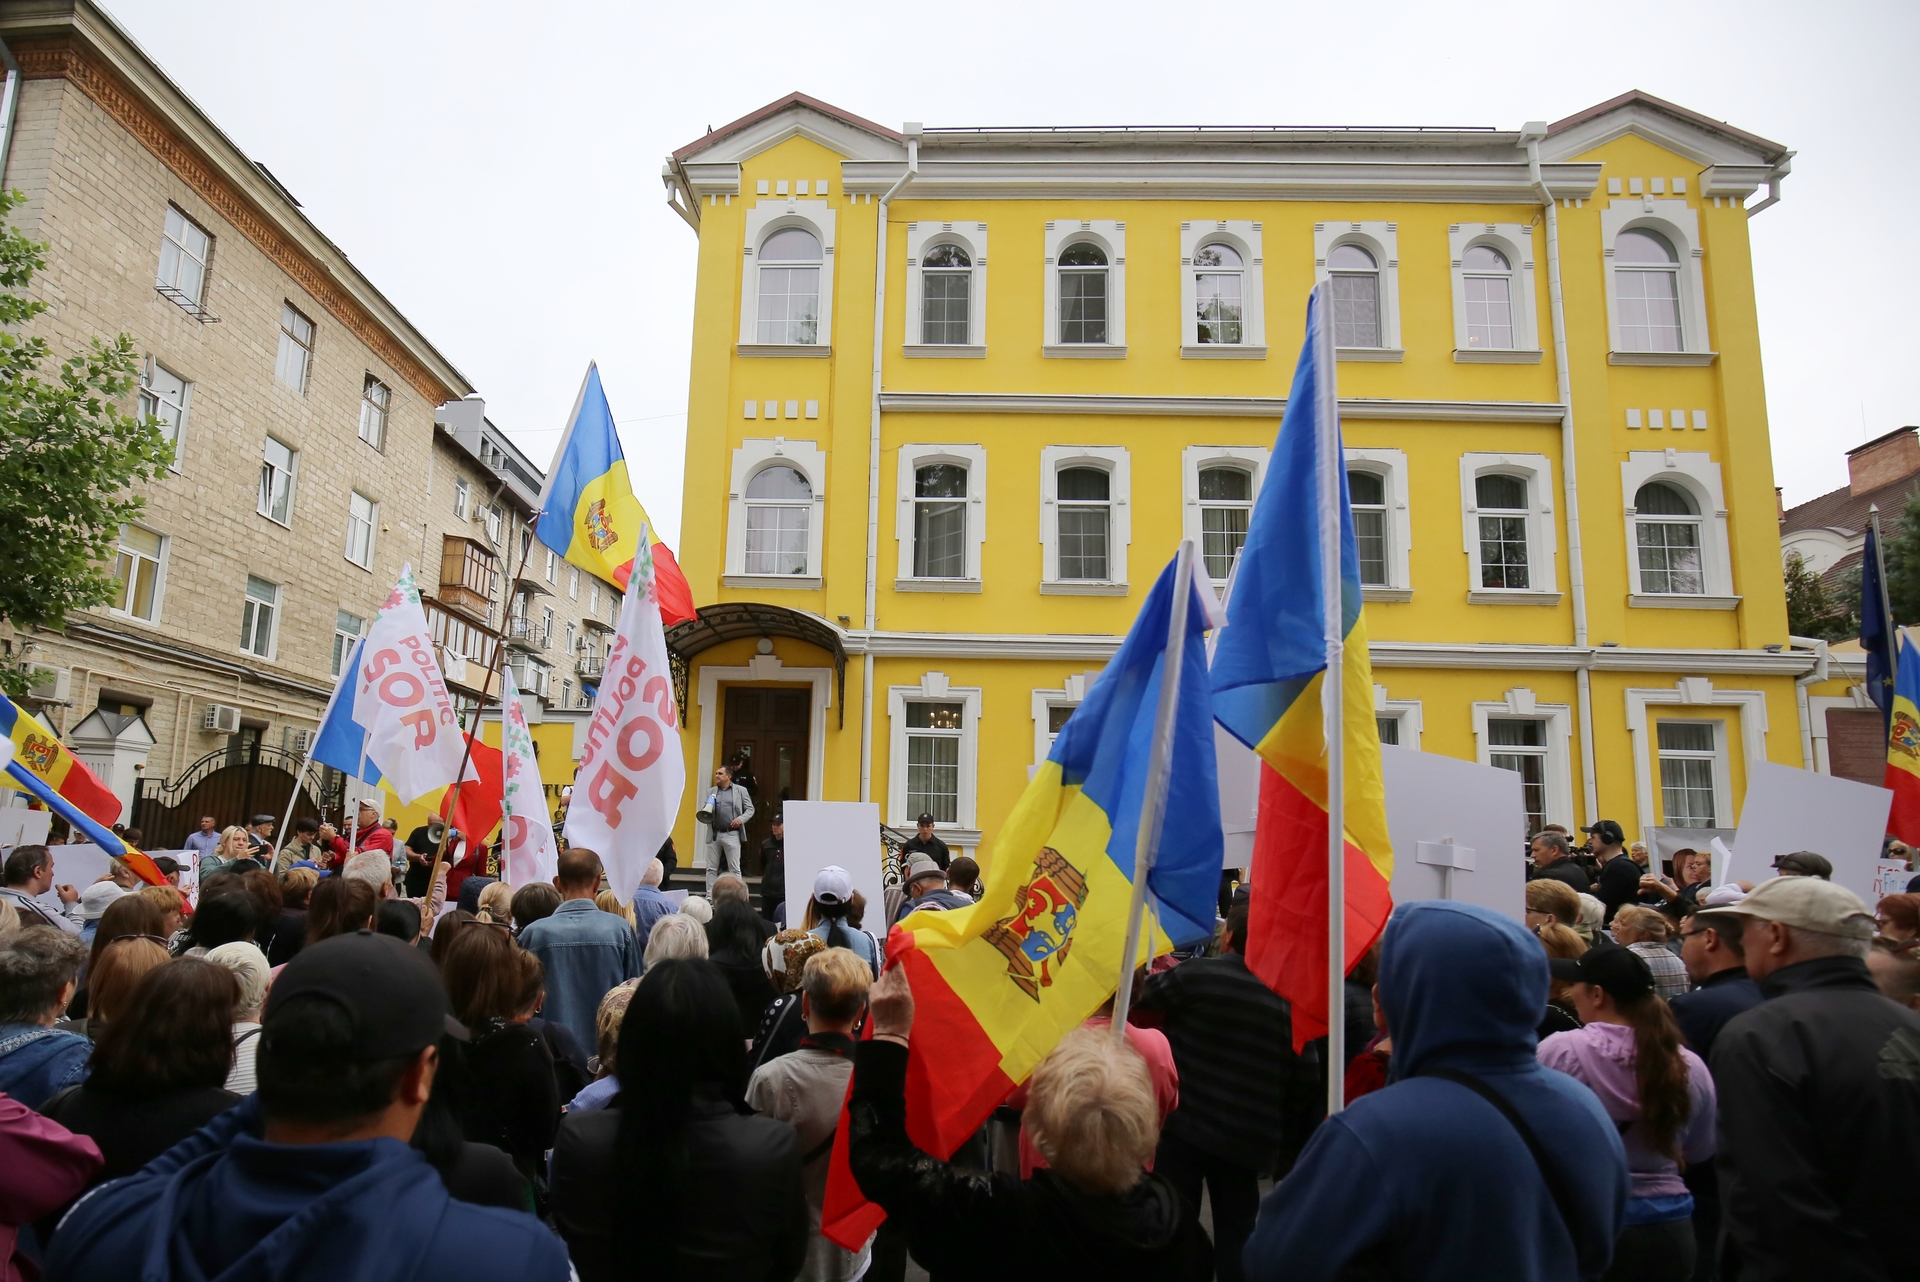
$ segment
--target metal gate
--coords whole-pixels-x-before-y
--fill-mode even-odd
[[[178,849],[203,816],[213,816],[220,828],[245,824],[256,813],[272,813],[277,823],[286,812],[289,796],[294,790],[296,773],[307,767],[292,810],[293,818],[340,819],[345,796],[344,774],[305,762],[302,755],[254,742],[237,749],[222,748],[194,762],[176,780],[143,780],[133,810],[131,825],[140,829],[145,845],[151,849]],[[275,834],[276,846],[286,835]]]

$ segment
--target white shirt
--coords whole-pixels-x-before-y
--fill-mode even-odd
[[[261,1024],[253,1021],[239,1021],[232,1024],[232,1036],[234,1040],[234,1063],[225,1084],[225,1089],[239,1095],[253,1094],[256,1089],[255,1067]]]

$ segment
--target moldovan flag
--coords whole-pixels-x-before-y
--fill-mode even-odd
[[[630,902],[649,865],[670,834],[685,788],[685,762],[679,739],[680,724],[651,561],[637,562],[632,583],[623,601],[615,638],[595,700],[567,812],[565,832],[569,844],[587,847],[600,855],[609,885],[623,904]]]
[[[1230,733],[1255,750],[1262,760],[1246,959],[1250,968],[1291,1004],[1295,1048],[1326,1033],[1329,982],[1327,742],[1321,702],[1331,630],[1343,641],[1345,948],[1348,970],[1372,946],[1390,916],[1392,863],[1355,537],[1339,433],[1331,324],[1324,285],[1310,295],[1305,340],[1274,451],[1238,562],[1212,666],[1215,717]],[[1323,556],[1338,556],[1339,621],[1330,629],[1329,588]]]
[[[501,878],[514,886],[551,881],[557,874],[557,858],[551,821],[530,730],[510,668],[503,673],[503,801],[506,823]]]
[[[407,803],[435,790],[450,787],[460,775],[465,746],[452,698],[446,688],[415,582],[408,564],[358,650],[351,718],[366,732],[364,753],[396,796]]]
[[[119,858],[148,884],[162,885],[166,879],[148,855],[125,844],[104,825],[116,820],[122,804],[88,768],[68,751],[51,730],[0,694],[0,784],[26,792],[69,823],[78,835],[99,846],[106,854]],[[92,804],[89,810],[76,798],[84,798]]]
[[[973,907],[913,913],[887,939],[888,966],[904,966],[917,1003],[906,1082],[908,1131],[919,1148],[947,1158],[1066,1035],[1114,993],[1121,972],[1140,818],[1176,591],[1191,593],[1168,762],[1164,822],[1149,880],[1153,954],[1208,937],[1213,930],[1223,853],[1204,639],[1215,606],[1211,589],[1191,573],[1179,583],[1177,558],[1160,576],[1121,648],[1062,730],[981,864],[986,895]],[[864,1199],[849,1169],[845,1115],[836,1138],[823,1214],[823,1234],[848,1249],[858,1249],[885,1215]]]
[[[1910,845],[1920,843],[1920,653],[1909,634],[1902,628],[1897,676],[1893,693],[1885,785],[1894,794],[1887,826],[1889,832]]]
[[[690,589],[670,549],[660,540],[631,486],[627,466],[595,364],[591,364],[540,498],[541,513],[534,529],[540,542],[573,563],[628,591],[636,560],[647,548],[658,611],[666,627],[697,618]]]

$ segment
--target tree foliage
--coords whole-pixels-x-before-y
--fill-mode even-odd
[[[1858,635],[1857,583],[1850,598],[1829,589],[1820,574],[1808,567],[1796,552],[1786,556],[1784,571],[1789,633],[1794,636],[1837,641]]]
[[[0,614],[17,628],[61,626],[70,611],[110,602],[118,586],[111,570],[120,526],[138,518],[146,501],[129,487],[162,475],[174,452],[156,420],[138,418],[122,411],[137,382],[137,356],[132,339],[122,332],[109,342],[93,337],[86,350],[63,360],[51,375],[41,373],[52,352],[44,337],[21,337],[17,329],[45,311],[48,305],[22,295],[35,272],[44,268],[46,246],[28,239],[10,224],[0,228],[0,560]],[[27,673],[0,667],[0,685],[17,694],[24,688]],[[0,219],[25,199],[15,191],[0,193]]]
[[[1910,495],[1903,511],[1890,522],[1882,520],[1889,600],[1896,622],[1905,626],[1920,622],[1920,488]]]

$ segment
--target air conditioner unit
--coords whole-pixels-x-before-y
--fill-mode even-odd
[[[71,699],[71,674],[69,669],[63,668],[52,669],[42,668],[30,662],[23,662],[20,667],[30,674],[39,673],[41,678],[28,690],[29,697],[45,702],[68,704]]]
[[[203,730],[231,735],[239,733],[241,712],[239,708],[229,705],[213,704],[204,709],[202,726]]]
[[[304,755],[309,749],[315,731],[288,726],[283,730],[283,742],[285,750],[291,755]]]

